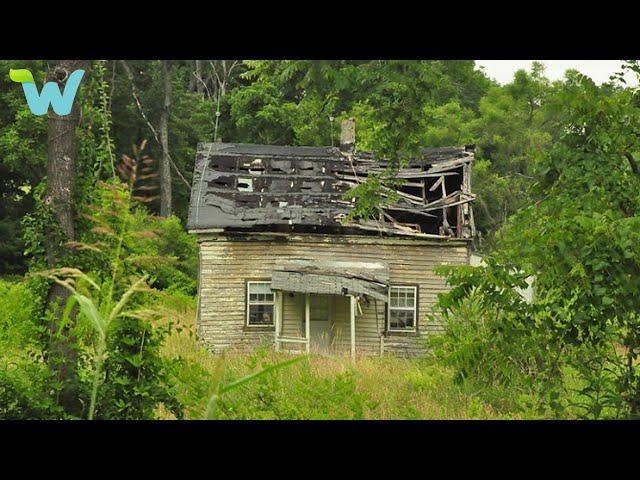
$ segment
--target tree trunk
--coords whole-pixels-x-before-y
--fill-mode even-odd
[[[162,60],[162,66],[164,89],[164,104],[160,119],[159,131],[162,150],[162,155],[159,169],[160,183],[160,217],[169,217],[172,213],[172,191],[168,132],[168,123],[170,111],[172,94],[171,79],[171,66],[169,60]]]
[[[77,155],[77,139],[76,128],[79,122],[79,106],[77,97],[69,115],[60,117],[51,108],[49,112],[48,141],[47,193],[45,203],[51,207],[58,225],[46,227],[46,245],[47,262],[50,268],[64,266],[67,249],[65,242],[75,240],[73,193],[75,182],[75,170]],[[51,368],[63,385],[60,401],[67,411],[75,411],[79,405],[74,386],[77,382],[77,353],[68,327],[60,329],[55,319],[50,325],[51,340],[47,357]],[[62,91],[70,74],[77,69],[84,69],[86,73],[90,67],[90,60],[58,60],[48,72],[47,81],[56,81]],[[54,283],[48,293],[48,302],[56,319],[60,318],[70,293],[63,287]]]
[[[192,92],[196,92],[198,82],[196,78],[197,64],[198,60],[188,60],[187,63],[188,63],[188,67],[190,70],[193,69],[190,74],[189,77],[189,91]]]
[[[204,84],[203,82],[204,80],[202,76],[202,60],[195,60],[195,74],[197,78],[196,83],[196,92],[200,94],[204,93]]]

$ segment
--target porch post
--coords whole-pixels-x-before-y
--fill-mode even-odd
[[[280,350],[280,346],[279,337],[281,329],[282,315],[282,292],[278,290],[275,293],[275,310],[274,314],[275,326],[275,350],[278,351]]]
[[[309,293],[305,293],[305,330],[306,348],[306,352],[309,353],[310,351],[310,297]]]
[[[351,355],[352,361],[355,361],[356,352],[355,333],[355,324],[356,304],[356,300],[355,296],[350,296],[350,333],[351,351]]]

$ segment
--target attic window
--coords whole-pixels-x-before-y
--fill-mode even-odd
[[[270,281],[247,281],[247,326],[274,326],[274,293],[270,288]]]
[[[403,332],[405,331],[416,332],[417,302],[417,286],[390,286],[389,291],[388,314],[388,330],[392,332],[399,331]]]

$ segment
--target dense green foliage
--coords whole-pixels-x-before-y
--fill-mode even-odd
[[[640,382],[638,368],[640,349],[640,305],[637,293],[640,286],[640,175],[634,160],[639,150],[640,113],[636,89],[597,87],[591,80],[573,72],[562,87],[546,103],[558,141],[545,151],[538,164],[536,189],[541,200],[512,216],[498,235],[496,247],[487,266],[451,273],[450,280],[455,288],[441,299],[440,305],[449,325],[448,350],[455,356],[465,355],[466,347],[454,338],[460,329],[467,335],[481,323],[483,331],[481,337],[494,344],[479,342],[472,344],[482,353],[457,362],[461,374],[469,368],[484,372],[490,364],[498,376],[510,370],[512,362],[535,359],[536,369],[518,367],[515,382],[526,382],[547,392],[553,391],[545,382],[552,377],[556,386],[566,390],[568,372],[579,380],[571,398],[587,417],[636,417],[640,415]],[[518,285],[518,276],[535,273],[536,301],[532,306],[519,301],[509,285]],[[486,386],[492,383],[482,375],[474,375]],[[500,378],[497,382],[506,387],[513,379]],[[491,349],[499,358],[482,357]],[[546,405],[558,409],[559,405],[550,400]],[[512,340],[500,344],[506,334]],[[464,311],[477,305],[475,312]]]
[[[27,282],[0,282],[0,326],[3,363],[0,375],[0,418],[73,418],[136,419],[153,418],[160,403],[180,418],[181,406],[173,393],[173,363],[160,355],[160,349],[167,335],[173,331],[173,322],[158,324],[158,312],[148,308],[157,295],[194,295],[195,241],[181,228],[179,220],[153,218],[133,201],[129,187],[117,180],[109,183],[98,184],[91,203],[84,206],[87,228],[81,241],[66,246],[77,251],[72,261],[80,263],[87,273],[68,267],[36,272]],[[72,410],[61,408],[56,394],[62,386],[54,380],[46,359],[55,353],[49,351],[50,333],[46,326],[52,315],[45,308],[47,287],[42,277],[64,284],[73,294],[62,318],[52,320],[64,324],[70,324],[77,364],[72,366],[78,373],[79,383],[73,385],[80,407]]]
[[[41,296],[37,292],[42,290],[36,281],[22,282],[9,282],[0,280],[0,350],[2,354],[0,361],[0,418],[23,419],[37,419],[57,417],[63,413],[52,399],[52,394],[57,389],[51,380],[51,374],[42,361],[44,330],[37,320],[42,315],[44,308]]]

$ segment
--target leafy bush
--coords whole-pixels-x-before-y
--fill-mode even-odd
[[[0,344],[11,345],[20,348],[33,343],[36,339],[40,338],[43,330],[37,323],[37,318],[42,315],[44,308],[44,298],[42,290],[42,282],[35,281],[11,282],[0,280]]]
[[[161,403],[180,418],[182,414],[180,404],[170,392],[168,374],[170,367],[169,362],[160,356],[159,348],[169,330],[155,327],[143,319],[131,317],[124,317],[115,325],[108,339],[107,346],[108,356],[104,364],[105,382],[101,389],[97,402],[97,419],[153,419],[156,407]]]
[[[126,185],[119,183],[103,183],[98,185],[95,202],[86,206],[82,215],[85,220],[85,232],[80,241],[72,245],[82,254],[79,263],[88,266],[84,269],[100,272],[110,272],[109,266],[115,254],[127,259],[121,266],[124,275],[139,276],[146,273],[150,276],[150,283],[153,288],[179,290],[192,295],[197,291],[197,245],[194,237],[185,232],[177,217],[161,218],[153,217],[140,205],[135,204],[132,200],[133,193]],[[115,232],[124,232],[121,239]]]
[[[0,279],[0,419],[30,419],[61,418],[63,413],[56,403],[56,393],[57,385],[52,381],[51,374],[44,362],[42,344],[45,329],[37,321],[43,310],[42,282],[34,281],[9,282]]]
[[[510,409],[517,408],[542,414],[560,415],[566,406],[561,402],[562,374],[557,361],[563,353],[563,347],[553,336],[553,321],[540,306],[527,304],[516,289],[526,287],[526,274],[518,271],[513,265],[502,265],[492,258],[487,258],[485,267],[444,267],[439,269],[439,273],[446,275],[452,288],[448,293],[439,295],[436,315],[444,327],[444,335],[431,337],[430,341],[437,357],[454,368],[457,382],[469,381],[481,391],[484,397],[500,407]]]
[[[491,256],[484,267],[442,267],[439,272],[448,276],[452,291],[440,295],[436,314],[443,323],[445,334],[429,339],[437,357],[455,369],[457,381],[477,388],[484,398],[500,408],[510,410],[517,408],[533,415],[588,418],[626,418],[634,415],[633,407],[638,398],[637,365],[634,360],[634,350],[625,348],[625,339],[634,332],[621,327],[621,318],[634,318],[633,312],[620,316],[605,316],[598,303],[593,304],[580,300],[585,293],[578,282],[568,286],[568,292],[563,291],[563,286],[541,290],[538,285],[536,302],[530,306],[521,298],[516,289],[525,287],[526,274],[518,272],[514,265],[499,263]]]
[[[56,386],[52,379],[51,373],[41,360],[31,358],[27,355],[8,357],[4,351],[3,357],[0,361],[0,419],[55,419],[64,418],[64,413],[55,400]]]

